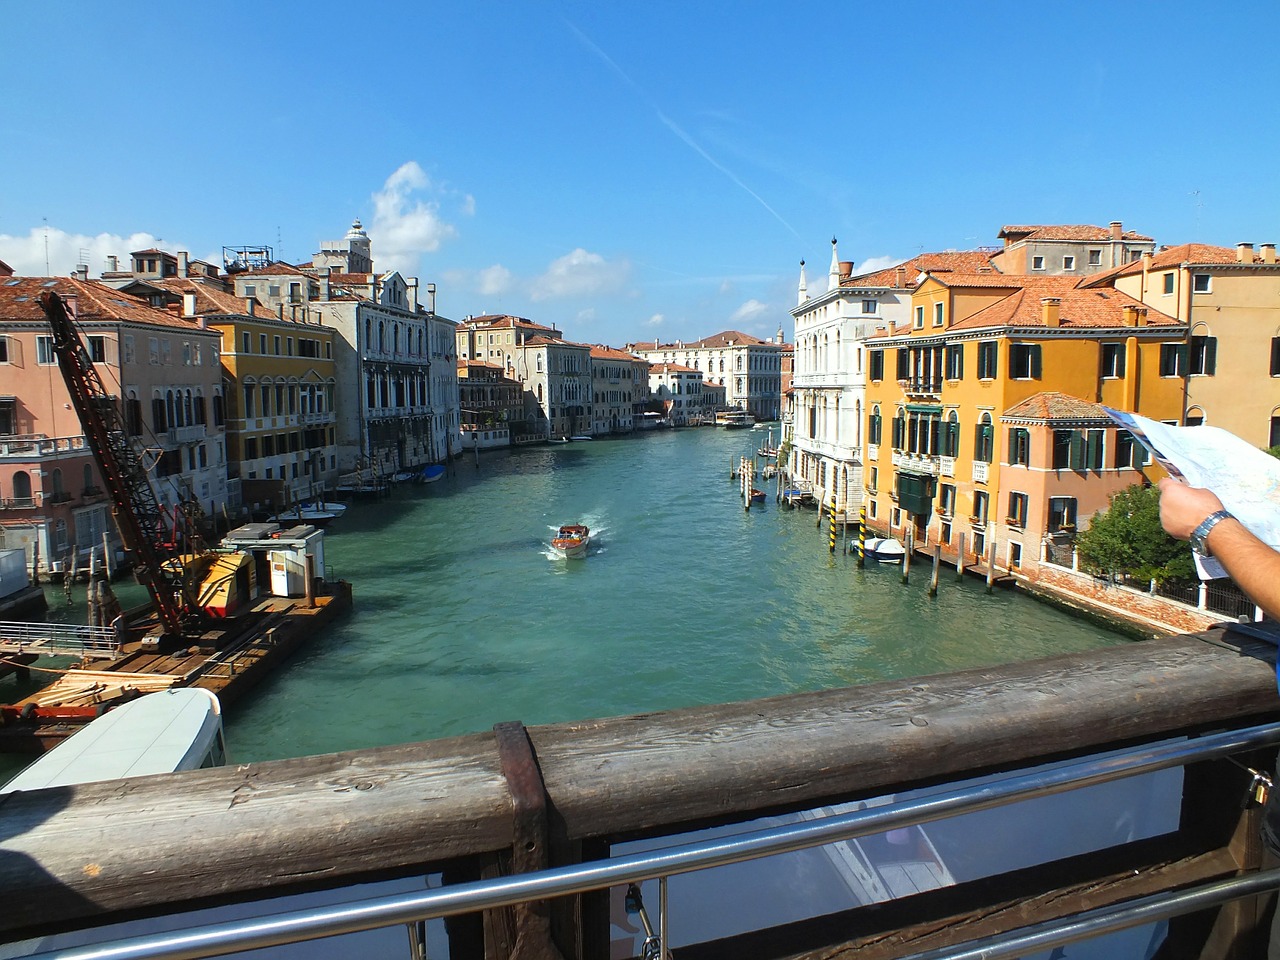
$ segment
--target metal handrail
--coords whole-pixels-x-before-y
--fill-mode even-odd
[[[283,912],[269,916],[207,925],[179,931],[115,940],[29,955],[31,960],[191,960],[507,906],[743,862],[929,822],[1212,759],[1280,743],[1280,722],[1191,738],[1165,740],[868,809],[566,867],[466,883],[423,892],[362,899],[338,905]],[[1280,871],[1254,874],[1239,892],[1222,892],[1222,883],[1196,889],[1202,891],[1213,889],[1223,902],[1280,886]],[[1204,908],[1188,891],[1153,895],[1127,905],[1135,911],[1154,900],[1158,905],[1180,898],[1191,904],[1174,913]],[[1069,930],[1078,917],[1042,925],[1042,929]],[[1117,920],[1114,929],[1146,921],[1146,913],[1136,913],[1137,919]],[[955,948],[926,957],[977,956]],[[1067,942],[1111,929],[1100,926],[1085,933],[1072,933]]]

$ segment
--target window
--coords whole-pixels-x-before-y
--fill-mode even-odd
[[[9,362],[8,338],[4,336],[0,335],[0,363],[5,363]]]
[[[947,380],[959,380],[963,379],[964,344],[959,344],[945,346],[945,375]]]
[[[53,348],[53,337],[41,335],[36,337],[37,355],[37,363],[43,365],[52,365],[57,363]]]
[[[1175,281],[1173,272],[1168,272],[1163,275],[1163,294],[1168,295],[1173,294]]]
[[[1015,343],[1010,345],[1010,375],[1011,379],[1030,380],[1041,379],[1041,344],[1029,344]]]
[[[934,304],[934,309],[933,326],[943,326],[944,310],[944,305],[941,301]]]
[[[879,408],[877,405],[873,410],[869,419],[868,430],[868,443],[878,445],[882,439],[882,419]]]
[[[264,333],[259,333],[259,353],[265,355],[267,354],[267,335]]]
[[[915,315],[914,327],[921,330],[924,326],[924,305],[916,306]]]
[[[242,352],[248,354],[252,352],[251,345],[251,334],[246,331],[242,333]]]
[[[122,363],[131,364],[135,362],[135,342],[133,334],[126,334],[123,339],[123,354]]]
[[[870,380],[875,381],[882,381],[884,376],[884,350],[871,350],[869,356],[869,360],[868,367]],[[1275,344],[1280,341],[1280,337],[1273,341],[1273,357],[1278,356]]]
[[[1192,281],[1192,288],[1194,293],[1211,293],[1211,274],[1193,274]]]
[[[899,348],[896,352],[896,378],[899,380],[905,380],[909,378],[910,374],[910,357],[908,348]]]
[[[1126,360],[1125,345],[1121,343],[1102,343],[1101,348],[1101,378],[1123,378],[1125,374],[1125,366]]]
[[[1021,427],[1014,427],[1009,430],[1009,457],[1008,461],[1010,465],[1021,465],[1028,466],[1030,462],[1029,454],[1030,442],[1029,430]]]
[[[1043,270],[1045,267],[1045,259],[1043,255],[1038,255],[1032,257],[1032,270]]]
[[[1063,256],[1063,270],[1070,271],[1075,269],[1075,256]]]
[[[989,494],[984,491],[979,491],[974,493],[974,507],[971,519],[975,524],[986,524],[988,516]]]
[[[273,353],[278,356],[281,352],[281,338],[278,334],[273,337]]]
[[[892,430],[892,446],[896,449],[903,449],[905,446],[906,432],[906,423],[904,411],[899,410],[893,421]]]
[[[959,456],[960,428],[957,411],[952,410],[948,416],[947,422],[943,425],[941,433],[941,456],[954,458]]]
[[[945,515],[950,516],[955,513],[956,499],[956,486],[953,484],[942,484],[940,487],[939,512]]]
[[[983,462],[991,463],[993,458],[993,447],[994,431],[990,413],[983,413],[981,422],[975,425],[975,445],[974,460]]]
[[[1054,430],[1053,469],[1069,469],[1077,471],[1094,470],[1101,470],[1103,462],[1103,430]]]
[[[1091,266],[1101,266],[1101,257],[1102,251],[1099,249],[1092,249],[1088,251],[1088,264]]]
[[[862,313],[865,315],[871,315],[876,313],[878,301],[873,299],[862,299]]]
[[[92,335],[87,338],[87,342],[89,356],[92,362],[97,363],[106,363],[106,345],[105,337],[98,335]]]
[[[1075,529],[1077,499],[1068,497],[1054,497],[1049,499],[1049,516],[1047,528],[1050,532]]]
[[[1021,567],[1022,545],[1018,543],[1011,542],[1009,545],[1008,564],[1010,568],[1017,569]]]
[[[1116,437],[1116,444],[1115,465],[1116,469],[1140,468],[1148,462],[1147,450],[1141,443],[1137,442],[1133,435],[1128,431],[1118,429]]]
[[[1271,340],[1271,351],[1270,376],[1280,376],[1280,337],[1273,337]]]
[[[872,494],[878,492],[878,467],[871,467],[870,472],[869,490]]]
[[[1280,446],[1280,417],[1272,416],[1270,420],[1269,442],[1268,446],[1273,447]]]
[[[1189,367],[1188,372],[1192,375],[1212,376],[1216,369],[1216,337],[1204,336],[1191,336],[1189,347]]]
[[[1009,496],[1009,505],[1007,521],[1010,526],[1026,527],[1029,495],[1025,493],[1011,492]]]
[[[983,379],[993,379],[997,376],[998,368],[998,341],[983,341],[978,344],[978,378]]]
[[[1176,343],[1162,343],[1160,347],[1160,365],[1159,373],[1161,377],[1180,377],[1185,375],[1188,365],[1188,348],[1186,344]]]

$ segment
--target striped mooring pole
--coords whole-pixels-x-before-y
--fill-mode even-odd
[[[860,508],[858,531],[857,564],[860,569],[865,566],[866,542],[866,508],[865,503]]]
[[[836,502],[834,493],[831,502],[830,512],[829,535],[829,553],[834,554],[836,549],[837,535]]]

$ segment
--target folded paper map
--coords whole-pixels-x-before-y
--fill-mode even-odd
[[[1134,436],[1173,477],[1181,479],[1193,486],[1207,488],[1217,495],[1227,510],[1264,543],[1280,550],[1280,460],[1225,430],[1210,426],[1177,427],[1134,414],[1103,407],[1110,416]],[[1193,554],[1201,579],[1216,579],[1227,575],[1221,564],[1212,558]]]

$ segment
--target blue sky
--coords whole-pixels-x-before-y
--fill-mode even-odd
[[[992,245],[1003,223],[1123,223],[1166,244],[1280,241],[1275,38],[1280,12],[1275,4],[1060,4],[1031,9],[1024,3],[494,3],[173,5],[143,17],[126,6],[83,3],[6,3],[0,53],[0,257],[26,275],[49,272],[67,274],[85,249],[94,276],[108,255],[152,245],[217,259],[223,245],[269,244],[280,259],[302,262],[359,216],[371,234],[376,263],[438,284],[438,309],[449,317],[505,311],[559,326],[569,339],[617,344],[640,339],[692,339],[732,327],[767,337],[781,325],[789,339],[799,259],[821,290],[836,235],[841,258],[874,268],[924,251]]]

